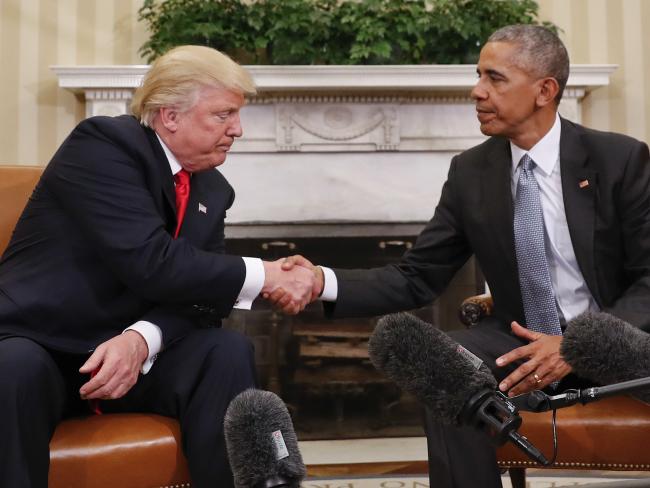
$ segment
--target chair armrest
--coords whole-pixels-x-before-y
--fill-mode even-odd
[[[459,320],[467,327],[474,326],[478,324],[481,319],[492,314],[493,306],[492,296],[489,294],[482,294],[470,297],[469,297],[462,302],[459,308]]]

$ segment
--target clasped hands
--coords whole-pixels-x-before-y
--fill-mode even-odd
[[[540,390],[561,379],[571,372],[572,368],[560,355],[560,346],[563,336],[554,336],[532,331],[513,321],[511,327],[513,334],[530,342],[505,354],[496,359],[497,366],[502,367],[517,361],[523,361],[516,369],[500,382],[499,389],[512,397],[535,390]],[[274,307],[288,314],[296,314],[303,310],[306,305],[316,299],[322,292],[324,284],[323,270],[299,254],[271,263],[279,266],[281,271],[295,276],[292,288],[289,283],[263,289],[262,294]],[[300,279],[312,279],[310,290],[305,284],[298,286]]]
[[[266,299],[277,309],[289,315],[294,315],[302,311],[307,305],[315,300],[322,292],[324,284],[324,276],[321,268],[313,265],[310,261],[299,255],[289,257],[270,262],[263,262],[265,273],[265,282],[261,292],[262,297]]]

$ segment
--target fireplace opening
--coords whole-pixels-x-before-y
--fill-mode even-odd
[[[368,358],[367,343],[379,317],[329,320],[324,317],[320,301],[309,305],[303,313],[289,317],[275,311],[262,300],[257,300],[252,311],[234,310],[224,325],[248,335],[254,344],[260,387],[278,393],[290,409],[299,438],[303,440],[413,436],[422,435],[422,408],[416,400],[375,369]],[[383,235],[338,235],[337,231],[319,233],[318,237],[299,236],[279,238],[266,236],[250,238],[240,236],[227,239],[227,252],[247,256],[257,256],[270,260],[298,253],[318,264],[342,268],[368,268],[395,262],[415,241],[419,227],[407,227],[405,232],[397,226],[387,226]],[[465,297],[482,292],[483,280],[472,258],[457,275],[443,295],[432,304],[411,312],[446,331],[463,327],[457,317],[459,304]]]

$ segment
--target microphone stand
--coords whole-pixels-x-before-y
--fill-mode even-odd
[[[539,390],[537,390],[513,397],[508,399],[520,410],[539,413],[560,408],[571,406],[578,403],[585,404],[589,403],[612,396],[630,393],[639,390],[650,388],[650,377],[646,377],[599,387],[592,387],[580,390],[576,389],[566,390],[564,393],[556,395],[549,395]]]

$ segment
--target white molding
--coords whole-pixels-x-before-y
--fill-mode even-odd
[[[464,91],[471,89],[476,82],[475,65],[397,65],[347,66],[320,65],[306,66],[280,66],[255,65],[246,67],[252,75],[260,93],[314,90],[331,91],[351,90],[358,91],[378,90],[389,91],[443,91],[447,90]],[[59,79],[59,86],[81,94],[88,88],[137,88],[149,67],[145,65],[85,66],[72,66],[56,65],[51,67]],[[584,87],[588,91],[596,87],[608,85],[610,77],[617,65],[607,64],[591,65],[573,64],[567,87]]]
[[[382,224],[422,223],[429,220],[432,207],[438,199],[453,155],[483,141],[470,92],[476,80],[475,65],[409,65],[403,66],[248,66],[259,92],[241,112],[244,135],[236,143],[220,170],[237,190],[238,199],[228,213],[228,227],[238,226],[241,233],[250,235],[252,223],[264,227],[280,223],[309,225],[330,222]],[[129,66],[52,66],[59,79],[59,86],[85,97],[86,116],[128,114],[131,96],[149,68],[144,65]],[[574,65],[559,111],[563,116],[576,122],[581,121],[582,101],[588,92],[609,83],[615,65]]]

